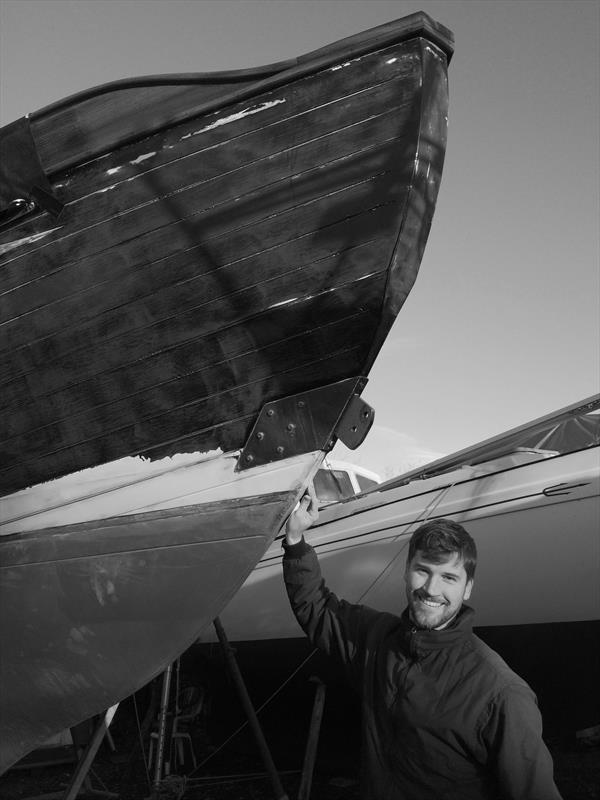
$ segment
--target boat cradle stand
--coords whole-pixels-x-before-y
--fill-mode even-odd
[[[269,779],[275,800],[291,800],[283,787],[266,740],[235,655],[235,651],[230,644],[219,617],[212,620],[224,656],[226,665],[235,686],[266,770],[264,777]],[[311,786],[324,707],[326,686],[314,675],[310,680],[316,684],[315,700],[308,733],[308,737],[300,779],[300,784],[296,800],[310,800]],[[163,760],[165,752],[170,749],[167,740],[173,734],[174,726],[168,727],[166,721],[169,699],[172,664],[164,671],[158,731],[152,734],[156,739],[156,744],[152,743],[151,748],[152,754],[156,749],[154,781],[151,794],[145,800],[161,800],[163,785]],[[184,778],[179,790],[184,794],[187,782],[190,789],[193,784],[199,783],[193,788],[199,788],[202,779],[188,781]],[[166,789],[168,797],[173,797],[173,791],[178,789],[176,785],[169,785]],[[194,758],[194,772],[197,766]]]
[[[217,617],[212,621],[227,662],[228,668],[236,686],[238,693],[270,780],[272,789],[277,800],[290,800],[283,787],[258,719],[255,709],[249,696],[233,650],[228,640],[220,619]]]
[[[97,719],[92,735],[85,738],[85,744],[81,741],[84,728],[89,730],[86,723],[71,729],[74,744],[76,748],[83,746],[80,752],[78,762],[70,782],[66,789],[57,792],[53,792],[26,798],[23,800],[74,800],[78,798],[94,798],[94,800],[118,800],[119,795],[113,792],[93,788],[88,774],[100,746],[104,738],[108,733],[108,726],[111,713],[110,708]],[[83,794],[79,793],[83,787]]]

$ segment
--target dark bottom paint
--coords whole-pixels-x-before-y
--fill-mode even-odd
[[[597,684],[600,671],[600,621],[477,628],[476,633],[505,659],[512,669],[525,679],[536,693],[543,716],[545,731],[571,733],[600,723],[600,691]],[[259,705],[294,674],[289,686],[297,688],[303,684],[308,685],[309,676],[317,675],[328,684],[328,703],[348,704],[348,693],[331,663],[321,653],[313,653],[307,641],[301,638],[234,643],[236,655],[249,689]],[[219,645],[203,645],[193,646],[184,656],[190,671],[213,673],[221,657]]]
[[[0,628],[2,632],[0,667],[0,773],[54,734],[97,714],[146,685],[194,641],[202,629],[220,612],[246,578],[294,501],[293,492],[209,503],[191,508],[149,513],[6,537],[0,548]]]
[[[600,621],[569,623],[552,623],[532,625],[488,627],[476,629],[477,634],[503,657],[512,668],[527,681],[537,694],[546,725],[577,730],[600,724],[600,693],[598,677],[600,673]]]

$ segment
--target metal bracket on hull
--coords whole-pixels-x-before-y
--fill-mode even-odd
[[[338,437],[349,449],[354,449],[360,445],[366,436],[373,422],[374,410],[359,397],[367,381],[366,377],[352,378],[268,403],[263,407],[240,456],[235,470],[240,471],[316,450],[330,451]]]
[[[350,399],[336,428],[334,433],[348,449],[354,450],[362,444],[374,421],[374,409],[361,399],[358,394],[354,394]]]

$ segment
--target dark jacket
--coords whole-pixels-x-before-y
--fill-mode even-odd
[[[336,660],[360,696],[362,705],[363,799],[374,800],[561,800],[552,777],[552,759],[542,740],[542,723],[533,692],[499,656],[472,633],[473,610],[464,605],[451,625],[439,631],[414,630],[406,612],[400,617],[339,600],[325,587],[314,550],[305,542],[285,548],[284,575],[288,596],[297,619],[311,642]]]

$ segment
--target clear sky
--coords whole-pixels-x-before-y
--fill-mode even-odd
[[[0,0],[0,124],[4,124],[72,93],[113,80],[139,75],[244,68],[290,58],[414,11],[423,10],[455,32],[456,50],[449,69],[450,98],[449,139],[438,205],[419,277],[376,363],[363,396],[376,410],[376,424],[357,460],[389,474],[390,465],[405,465],[408,452],[448,453],[600,391],[600,300],[599,233],[600,4],[595,0],[268,0]]]

